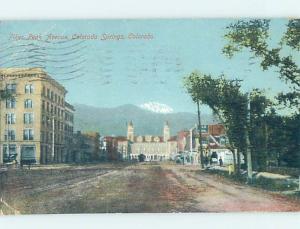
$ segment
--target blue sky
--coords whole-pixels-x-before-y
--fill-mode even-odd
[[[256,59],[249,59],[250,55],[246,52],[237,55],[231,60],[227,59],[221,52],[222,48],[226,42],[223,37],[227,25],[233,21],[229,19],[198,19],[182,20],[77,20],[55,21],[1,21],[0,26],[0,67],[23,66],[43,66],[50,75],[65,85],[68,91],[67,98],[69,102],[85,104],[101,107],[112,107],[124,104],[133,104],[138,105],[152,101],[168,105],[176,111],[195,112],[195,106],[182,87],[182,78],[194,70],[215,75],[225,74],[230,78],[239,78],[245,80],[242,84],[245,91],[255,87],[267,89],[271,95],[282,90],[287,90],[287,85],[278,79],[278,73],[273,69],[263,72]],[[50,33],[58,36],[78,34],[88,35],[93,34],[100,36],[104,34],[124,35],[126,38],[129,33],[140,34],[151,34],[154,38],[150,40],[139,39],[109,40],[75,40],[66,42],[58,40],[48,43],[30,40],[24,40],[12,41],[12,34],[22,35],[26,38],[29,34],[40,35],[44,38]],[[275,45],[281,37],[287,20],[272,20],[271,27],[272,39],[269,43]],[[33,57],[36,53],[29,48],[37,47],[42,48],[43,57]],[[25,56],[25,59],[15,60],[18,56]],[[40,58],[45,58],[46,61],[39,62]],[[205,113],[209,112],[208,108],[204,108]],[[31,57],[35,61],[29,61]],[[33,44],[38,46],[29,46]]]

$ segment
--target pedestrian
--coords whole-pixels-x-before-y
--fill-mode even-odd
[[[209,160],[208,156],[205,156],[204,160],[206,168],[208,166]]]
[[[222,166],[223,166],[223,161],[221,156],[219,160],[219,165]]]

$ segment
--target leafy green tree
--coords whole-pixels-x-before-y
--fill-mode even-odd
[[[268,109],[272,104],[270,100],[266,98],[264,92],[258,89],[254,89],[250,94],[250,135],[249,135],[252,148],[251,150],[252,154],[253,166],[255,170],[261,171],[265,171],[267,165],[268,153],[268,130],[269,128],[267,124],[267,115]]]
[[[281,159],[283,158],[283,154],[286,150],[286,141],[285,130],[284,117],[277,114],[274,108],[271,108],[269,112],[267,112],[265,119],[265,120],[267,127],[267,141],[268,159],[272,165],[280,166],[281,164]]]
[[[284,118],[284,128],[282,132],[283,132],[284,138],[284,143],[285,145],[284,150],[281,154],[281,158],[280,159],[285,162],[288,166],[292,167],[296,167],[300,168],[300,116],[295,114],[294,116]]]
[[[229,140],[229,146],[233,153],[235,148],[237,148],[239,152],[245,153],[246,149],[247,120],[247,96],[240,91],[241,86],[239,80],[227,80],[222,76],[218,78],[214,78],[210,75],[202,74],[198,72],[192,72],[191,74],[184,78],[184,85],[187,91],[191,96],[194,101],[199,101],[203,104],[208,105],[223,124],[225,128],[227,136]],[[238,166],[236,166],[238,174],[240,171],[240,155],[238,152],[237,157]]]
[[[294,19],[289,21],[286,27],[286,31],[278,44],[278,46],[274,48],[269,46],[270,34],[270,20],[265,20],[255,19],[253,20],[240,20],[227,26],[227,33],[224,35],[228,42],[223,49],[223,53],[230,58],[234,56],[235,53],[240,52],[246,49],[258,59],[263,70],[267,70],[272,67],[277,68],[281,79],[290,85],[292,91],[287,93],[282,93],[278,95],[278,101],[292,107],[297,105],[299,112],[300,90],[300,69],[297,64],[295,52],[300,51],[300,19]],[[281,50],[285,47],[291,48],[291,52],[287,54]]]
[[[257,110],[252,110],[252,126],[256,129],[255,136],[252,129],[252,140],[255,144],[254,153],[255,161],[259,164],[255,165],[260,169],[265,168],[265,158],[272,159],[276,158],[280,166],[282,161],[291,166],[300,166],[300,125],[300,72],[298,55],[300,50],[300,19],[293,19],[289,20],[286,26],[286,30],[278,43],[276,47],[269,45],[272,38],[270,35],[270,20],[252,19],[254,20],[240,20],[227,26],[227,32],[224,37],[229,42],[223,47],[223,52],[227,57],[232,58],[237,52],[247,51],[253,54],[253,57],[260,61],[260,65],[263,71],[273,68],[277,68],[279,74],[279,78],[285,82],[291,88],[290,92],[281,92],[274,98],[278,101],[273,105],[283,105],[283,109],[287,107],[291,108],[296,112],[291,116],[279,116],[274,109],[267,113],[261,112],[266,118],[254,116]],[[264,103],[257,103],[262,109]],[[256,97],[255,99],[264,99],[262,98]],[[265,144],[266,153],[263,146]],[[252,102],[253,107],[256,104]]]

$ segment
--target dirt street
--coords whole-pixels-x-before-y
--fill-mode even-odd
[[[300,211],[300,203],[277,194],[246,186],[238,185],[210,174],[199,171],[198,167],[164,164],[150,164],[124,165],[101,164],[97,165],[81,166],[43,167],[20,171],[10,171],[2,193],[2,202],[0,206],[3,214],[71,213],[134,212],[226,212],[249,211]]]

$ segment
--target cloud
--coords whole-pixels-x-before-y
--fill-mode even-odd
[[[160,103],[151,101],[152,102],[148,102],[140,105],[141,108],[147,110],[157,113],[172,113],[174,112],[173,108],[172,108],[169,106],[165,104]]]

